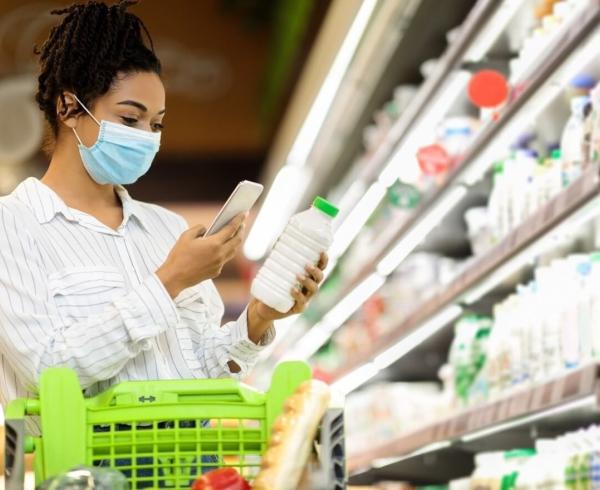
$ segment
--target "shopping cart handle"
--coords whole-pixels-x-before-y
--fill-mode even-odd
[[[194,380],[129,381],[121,383],[110,388],[96,398],[97,406],[147,405],[160,404],[203,403],[230,401],[228,402],[261,403],[261,393],[232,379],[197,379]]]
[[[263,394],[259,391],[234,379],[228,378],[213,379],[138,381],[130,381],[122,382],[110,388],[95,398],[96,407],[132,405],[147,406],[157,404],[192,404],[218,402],[227,402],[259,405],[263,403]],[[282,386],[290,384],[295,387],[303,380],[310,378],[310,369],[305,363],[294,361],[278,364],[273,377],[273,383]],[[281,391],[287,396],[290,394],[285,391]]]

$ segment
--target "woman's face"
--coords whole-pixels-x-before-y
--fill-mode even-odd
[[[118,75],[110,90],[105,94],[95,100],[88,108],[98,121],[106,120],[147,131],[160,132],[163,127],[162,122],[165,112],[165,91],[163,83],[157,74],[150,72],[138,72]],[[99,125],[83,110],[81,113],[64,121],[68,126],[75,128],[84,145],[90,147],[96,142],[99,131]]]

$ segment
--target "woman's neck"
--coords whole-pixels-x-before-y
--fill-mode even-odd
[[[48,168],[41,181],[57,193],[68,206],[92,214],[109,209],[120,208],[121,204],[113,185],[109,184],[102,185],[95,182],[88,173],[82,163],[76,141],[65,141],[57,143]]]

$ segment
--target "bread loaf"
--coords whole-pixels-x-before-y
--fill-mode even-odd
[[[310,455],[313,442],[320,422],[328,406],[330,397],[329,388],[326,384],[315,380],[311,380],[304,383],[299,387],[295,394],[286,401],[283,412],[274,423],[268,448],[262,459],[261,469],[252,486],[255,490],[295,490],[299,483],[302,473]]]

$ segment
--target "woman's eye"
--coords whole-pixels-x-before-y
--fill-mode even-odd
[[[136,119],[122,116],[121,118],[126,125],[134,126],[137,122],[137,120]]]
[[[160,131],[164,130],[164,125],[161,123],[155,123],[153,126],[153,130],[156,131]]]

